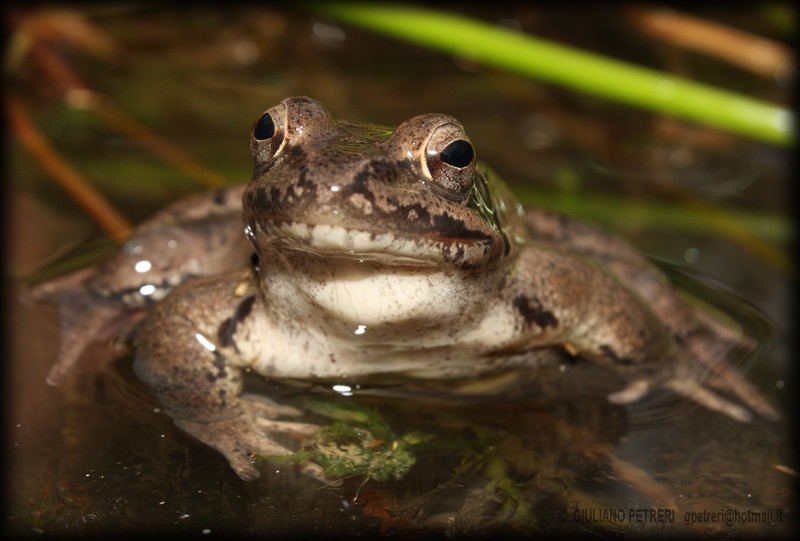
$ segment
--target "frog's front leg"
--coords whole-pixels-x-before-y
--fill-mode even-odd
[[[236,346],[231,339],[236,327],[254,310],[258,310],[260,301],[253,287],[248,288],[247,280],[253,278],[240,273],[195,280],[179,288],[152,311],[137,333],[137,355],[134,366],[136,374],[154,391],[163,407],[181,429],[222,453],[240,478],[250,480],[257,478],[259,473],[254,464],[254,455],[285,455],[293,452],[275,441],[270,434],[281,433],[308,436],[317,430],[316,425],[277,420],[278,416],[296,416],[301,413],[293,408],[279,405],[263,397],[242,395],[242,376],[236,358]],[[321,480],[325,478],[321,467],[308,461],[298,464],[302,472]]]
[[[125,336],[136,325],[148,308],[166,296],[173,288],[190,278],[224,272],[245,266],[253,249],[244,234],[241,219],[241,197],[243,186],[234,186],[209,193],[195,194],[177,201],[138,226],[120,249],[109,259],[95,265],[38,285],[30,291],[29,298],[59,305],[61,325],[61,340],[58,358],[47,378],[48,383],[56,385],[62,382],[89,343],[112,336]]]
[[[630,244],[607,231],[572,217],[551,210],[533,207],[526,209],[526,221],[530,235],[536,241],[559,247],[582,258],[597,262],[617,277],[627,286],[636,291],[649,307],[674,334],[686,333],[696,326],[697,320],[695,312],[677,293],[665,275],[646,257]]]

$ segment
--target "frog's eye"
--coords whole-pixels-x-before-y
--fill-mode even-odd
[[[269,113],[265,113],[256,123],[253,129],[253,135],[256,140],[261,141],[272,138],[275,133],[275,124],[273,118]]]
[[[439,126],[434,129],[426,143],[423,164],[423,169],[427,176],[439,186],[444,189],[446,195],[459,199],[467,196],[474,181],[475,175],[475,152],[473,146],[460,126],[448,123]]]
[[[286,107],[281,104],[264,112],[254,124],[251,133],[251,151],[257,163],[262,163],[275,157],[283,147],[285,138]]]
[[[463,139],[459,139],[451,143],[440,152],[440,157],[443,162],[451,166],[458,168],[462,168],[471,164],[475,156],[474,150],[470,142]]]

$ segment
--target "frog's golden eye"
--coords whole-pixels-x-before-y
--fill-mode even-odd
[[[426,143],[423,164],[426,175],[438,186],[444,189],[446,196],[457,199],[465,198],[469,193],[475,178],[475,153],[474,148],[461,127],[454,124],[448,123],[436,127],[432,132]]]
[[[264,112],[254,124],[251,133],[251,150],[256,162],[261,163],[274,158],[280,151],[284,144],[285,136],[286,109],[283,103]]]

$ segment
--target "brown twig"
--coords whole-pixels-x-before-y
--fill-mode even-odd
[[[91,111],[98,115],[106,124],[116,131],[135,140],[154,154],[182,169],[202,185],[214,188],[223,186],[227,184],[225,177],[200,164],[184,151],[129,116],[107,99],[87,87],[64,63],[50,48],[40,42],[31,47],[31,55],[44,72],[59,85],[67,102],[74,107]]]
[[[200,164],[179,148],[167,141],[127,115],[108,100],[89,89],[52,49],[47,41],[29,35],[27,45],[23,48],[49,81],[71,106],[94,112],[111,128],[135,140],[166,161],[181,168],[205,186],[218,187],[226,184],[225,178]],[[51,145],[32,120],[21,100],[13,94],[7,94],[6,105],[12,130],[29,152],[36,157],[41,165],[77,204],[110,235],[119,242],[128,235],[132,228],[128,221]]]
[[[86,103],[97,115],[113,129],[137,141],[156,155],[178,167],[197,180],[199,184],[213,188],[224,186],[229,183],[224,176],[202,165],[180,148],[174,145],[145,126],[132,118],[105,98],[89,90],[85,90],[79,98],[82,103]],[[69,102],[74,103],[75,92],[69,95]]]
[[[768,39],[715,23],[663,8],[629,8],[628,16],[645,32],[654,38],[705,53],[758,74],[770,77],[778,75],[786,76],[792,65],[792,55],[788,48]]]
[[[41,165],[62,188],[110,235],[119,241],[131,231],[131,224],[98,192],[51,146],[30,118],[22,102],[15,95],[8,93],[6,99],[6,106],[11,127],[14,133],[31,154],[36,157]]]

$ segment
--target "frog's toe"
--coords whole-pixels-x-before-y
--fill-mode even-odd
[[[230,466],[240,479],[248,482],[256,480],[260,477],[260,473],[254,464],[254,459],[242,452],[235,452],[228,454],[224,454]]]
[[[265,457],[291,455],[293,451],[274,441],[271,434],[278,433],[303,436],[308,436],[316,432],[319,427],[313,424],[273,419],[280,413],[284,413],[293,409],[273,403],[268,400],[246,400],[239,403],[241,409],[238,415],[220,420],[202,421],[176,418],[175,423],[180,428],[224,455],[232,468],[241,479],[248,481],[258,478],[260,474],[255,464],[257,455]],[[298,462],[298,469],[306,475],[330,484],[330,480],[325,477],[323,469],[319,465],[306,461]]]
[[[301,411],[289,406],[285,406],[272,401],[265,397],[250,395],[242,395],[241,405],[245,415],[253,419],[254,423],[268,432],[275,432],[306,436],[314,434],[319,428],[317,425],[301,422],[276,420],[276,417],[285,416],[297,416],[302,415]]]
[[[667,381],[664,385],[679,394],[709,409],[726,415],[740,422],[748,422],[752,420],[753,415],[748,409],[733,403],[725,399],[710,391],[695,381],[682,379],[672,379]]]
[[[233,418],[211,422],[200,422],[182,419],[176,419],[176,425],[183,430],[223,454],[236,474],[243,480],[248,481],[254,480],[260,476],[255,464],[256,455],[270,456],[291,454],[292,451],[275,442],[265,433],[259,429],[256,419],[243,414]]]
[[[651,384],[650,380],[640,379],[629,383],[624,389],[608,395],[608,400],[615,404],[630,404],[644,397],[649,391]]]
[[[748,382],[740,371],[727,360],[727,354],[730,344],[717,339],[715,335],[697,331],[684,340],[684,344],[691,354],[692,358],[703,370],[702,379],[704,383],[716,389],[734,396],[763,418],[770,421],[777,421],[780,417],[779,413],[761,394],[755,387]],[[740,344],[744,343],[744,339],[731,343]]]
[[[298,464],[299,471],[303,474],[315,479],[331,487],[339,486],[343,483],[341,479],[328,477],[325,473],[324,469],[318,464],[308,461],[303,461]]]
[[[713,379],[708,382],[709,385],[723,392],[731,393],[735,395],[750,408],[767,421],[777,421],[781,418],[781,414],[751,385],[742,378],[728,378],[724,379]]]
[[[707,389],[694,380],[683,378],[673,378],[659,385],[671,390],[692,401],[709,409],[726,415],[740,422],[748,422],[752,420],[753,415],[748,409],[727,400]],[[639,379],[631,382],[623,389],[608,396],[610,402],[623,405],[635,402],[644,397],[650,390],[652,386],[652,381],[645,379]],[[770,410],[761,410],[754,408],[759,413],[769,418]]]
[[[279,432],[289,434],[308,436],[314,434],[319,430],[319,426],[313,424],[284,421],[278,421],[259,417],[255,419],[259,426],[270,432]]]
[[[250,410],[253,415],[257,418],[274,418],[284,416],[288,416],[295,417],[303,415],[303,411],[293,407],[284,405],[274,401],[266,396],[253,393],[244,393],[239,397],[244,407]]]

